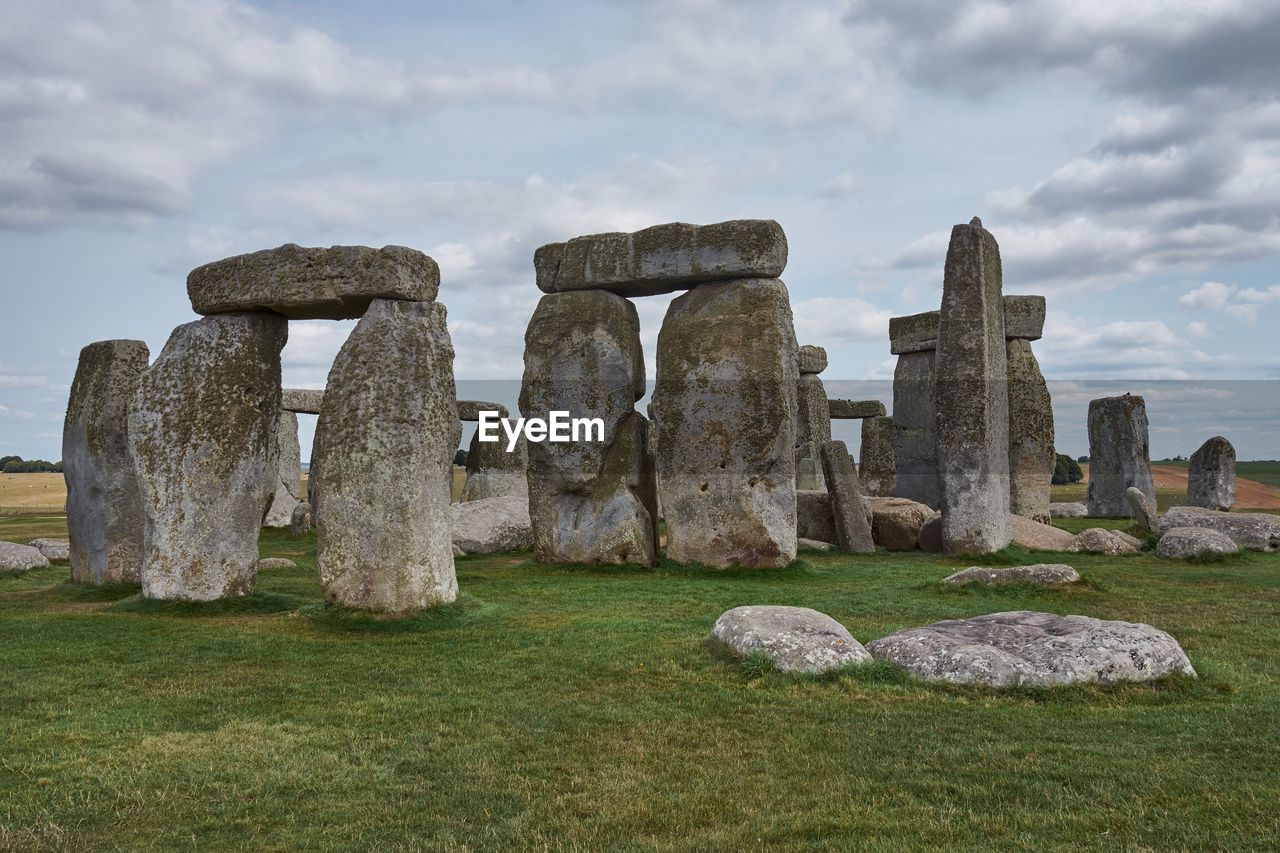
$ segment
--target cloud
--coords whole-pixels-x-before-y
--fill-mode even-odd
[[[1235,360],[1229,357],[1213,356],[1197,349],[1160,320],[1124,320],[1100,324],[1051,310],[1046,319],[1044,338],[1034,346],[1045,375],[1057,377],[1121,378],[1130,379],[1189,379],[1207,372],[1219,372],[1235,366]]]
[[[1199,321],[1192,321],[1186,325],[1185,330],[1190,337],[1197,338],[1201,338],[1205,337],[1210,333],[1210,329],[1206,323]]]
[[[866,300],[854,297],[819,297],[793,302],[792,308],[797,335],[801,344],[814,344],[822,346],[860,342],[887,343],[889,318],[893,315],[891,311],[881,309]]]
[[[1241,290],[1236,285],[1216,282],[1206,282],[1200,286],[1179,298],[1179,303],[1185,307],[1206,310],[1220,311],[1237,320],[1251,325],[1255,323],[1265,305],[1280,302],[1280,285],[1274,285],[1264,290],[1252,287]]]
[[[1200,286],[1179,298],[1179,303],[1185,307],[1217,310],[1221,310],[1227,306],[1233,293],[1237,290],[1236,286],[1217,282],[1206,282]]]

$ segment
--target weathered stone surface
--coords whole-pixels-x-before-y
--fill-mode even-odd
[[[824,348],[816,345],[803,345],[799,347],[798,362],[798,367],[801,375],[810,374],[821,374],[828,367],[828,357]]]
[[[797,505],[797,532],[798,538],[820,541],[834,544],[837,540],[834,517],[830,496],[826,490],[801,490],[796,491]]]
[[[1131,514],[1141,529],[1148,532],[1155,531],[1158,520],[1158,514],[1155,504],[1140,489],[1131,486],[1126,489],[1126,498],[1129,504]]]
[[[30,541],[28,545],[37,549],[47,559],[52,562],[68,562],[70,558],[70,543],[68,539],[46,538],[38,538]]]
[[[1051,396],[1029,341],[1022,338],[1011,338],[1006,341],[1007,376],[1009,416],[1009,471],[1010,509],[1015,514],[1046,523],[1052,519],[1049,510],[1050,487],[1056,460],[1054,445],[1055,435]]]
[[[896,496],[916,501],[936,509],[941,505],[940,481],[938,471],[936,421],[934,398],[935,372],[935,353],[931,350],[899,355],[893,385],[895,480]]]
[[[468,422],[478,422],[481,411],[497,412],[499,417],[503,419],[509,418],[509,411],[504,405],[492,402],[471,400],[457,400],[458,420]]]
[[[945,578],[944,582],[955,585],[978,584],[989,586],[1012,584],[1056,585],[1079,582],[1081,578],[1073,567],[1063,564],[1035,564],[1033,565],[1005,568],[971,567],[955,573]]]
[[[934,515],[934,511],[925,505],[908,499],[893,497],[863,497],[872,512],[872,536],[875,544],[891,551],[915,551],[920,545],[919,537],[921,527]]]
[[[867,400],[857,401],[837,398],[828,401],[830,418],[838,420],[862,419],[886,416],[887,410],[884,403],[878,400]]]
[[[567,242],[544,245],[536,251],[534,261],[538,288],[547,293],[603,288],[623,296],[640,296],[666,293],[711,282],[751,277],[774,279],[781,275],[787,260],[787,241],[781,226],[773,220],[736,220],[703,226],[678,223],[658,225],[632,233],[608,233],[575,237]]]
[[[257,567],[259,571],[268,570],[285,570],[297,568],[297,564],[288,558],[274,557],[258,559]]]
[[[277,315],[258,313],[216,315],[175,328],[159,357],[143,375],[129,415],[129,446],[140,488],[145,517],[145,553],[141,571],[143,597],[170,600],[207,600],[246,595],[253,591],[258,557],[257,540],[276,477],[276,431],[280,406],[280,353],[287,339],[287,320]]]
[[[1101,528],[1089,528],[1077,535],[1073,544],[1068,550],[1075,552],[1114,555],[1136,553],[1139,549],[1138,543],[1120,535],[1119,531],[1112,531]]]
[[[871,527],[861,495],[857,472],[844,441],[827,441],[821,445],[821,458],[832,506],[837,542],[841,550],[852,553],[874,553],[875,549]]]
[[[527,495],[507,495],[454,504],[451,509],[453,544],[467,554],[485,554],[533,547],[533,532]]]
[[[658,375],[653,397],[659,425],[657,460],[668,537],[667,554],[673,560],[721,566],[785,566],[795,558],[797,524],[795,486],[797,348],[787,290],[781,280],[745,279],[700,287],[672,300],[659,335],[657,357]]]
[[[1051,551],[1068,552],[1073,550],[1076,543],[1076,536],[1064,530],[1023,517],[1011,515],[1009,520],[1011,533],[1011,543],[1021,546],[1033,551]],[[921,527],[919,534],[920,549],[930,552],[939,552],[943,550],[941,535],[941,513],[934,513]]]
[[[467,474],[460,498],[462,502],[509,496],[519,496],[527,502],[528,496],[527,467],[528,463],[527,443],[522,434],[511,452],[507,451],[508,440],[504,431],[499,427],[500,440],[495,442],[481,441],[479,430],[473,435],[467,455],[466,470]]]
[[[294,536],[301,536],[307,534],[311,529],[313,525],[313,510],[311,504],[307,503],[299,503],[295,507],[290,520],[290,533]]]
[[[821,378],[813,373],[800,374],[796,388],[797,411],[796,424],[797,445],[796,449],[797,489],[821,490],[826,488],[819,451],[820,446],[831,439],[831,418],[826,394]]]
[[[767,657],[778,671],[819,674],[849,665],[870,662],[871,656],[845,628],[829,616],[809,608],[778,606],[741,606],[725,612],[717,620],[711,632],[712,638],[728,647],[734,654],[745,658],[757,652]]]
[[[298,414],[307,414],[316,415],[320,414],[324,396],[324,389],[308,389],[286,388],[282,390],[281,403],[281,410]]]
[[[1090,455],[1087,494],[1088,516],[1093,517],[1128,517],[1129,504],[1124,491],[1131,485],[1139,489],[1155,504],[1155,493],[1150,464],[1148,422],[1143,397],[1126,394],[1121,396],[1097,399],[1090,402],[1088,416]]]
[[[803,538],[797,538],[797,545],[798,551],[807,551],[829,552],[833,550],[835,546],[828,542]]]
[[[67,493],[66,506],[72,580],[83,583],[135,583],[139,580],[144,548],[144,514],[137,478],[128,449],[128,411],[148,363],[149,350],[142,341],[112,340],[90,344],[81,351],[64,422],[62,455]]]
[[[990,553],[1010,543],[1009,408],[1000,257],[995,239],[976,218],[970,224],[954,226],[945,266],[935,381],[936,425],[944,550],[949,553]]]
[[[1066,518],[1087,517],[1088,511],[1086,504],[1079,502],[1052,502],[1049,504],[1050,518]]]
[[[454,601],[458,593],[450,537],[450,493],[448,485],[456,444],[453,439],[457,423],[452,349],[444,306],[438,303],[375,299],[336,356],[328,378],[326,396],[317,431],[319,467],[319,504],[315,517],[318,537],[317,564],[321,585],[327,600],[344,606],[399,613]]]
[[[1041,338],[1046,315],[1046,301],[1044,296],[1034,295],[1005,295],[1003,301],[1005,336],[1010,340],[1015,339],[1033,341]]]
[[[889,331],[892,355],[936,350],[938,339],[939,311],[929,311],[917,314],[891,318]],[[1046,304],[1044,296],[1026,295],[1005,295],[1002,300],[1004,319],[1004,332],[1006,339],[1020,339],[1032,341],[1041,339],[1046,313]]]
[[[1186,505],[1223,511],[1230,510],[1235,504],[1236,468],[1236,452],[1230,442],[1222,436],[1216,436],[1209,439],[1190,456]]]
[[[279,414],[276,432],[277,466],[273,483],[273,494],[263,524],[268,527],[284,527],[290,524],[294,509],[303,496],[297,414],[283,408]]]
[[[49,561],[36,547],[5,541],[0,541],[0,572],[20,572],[49,565]]]
[[[796,490],[821,491],[825,492],[826,488],[825,480],[822,471],[820,455],[817,449],[818,445],[811,442],[800,446],[795,449],[796,477]]]
[[[1241,548],[1268,552],[1280,550],[1280,516],[1263,513],[1252,513],[1222,512],[1204,508],[1182,506],[1170,508],[1160,519],[1156,530],[1162,537],[1175,528],[1188,527],[1200,527],[1215,530],[1228,536]]]
[[[529,445],[528,489],[536,558],[541,562],[621,563],[653,564],[656,553],[656,496],[649,464],[649,423],[634,407],[645,392],[644,366],[635,307],[625,298],[600,290],[548,294],[540,300],[526,331],[520,410],[525,418],[547,418],[550,411],[568,411],[570,417],[602,418],[605,441],[535,442]]]
[[[1175,638],[1146,624],[1103,620],[1074,615],[1064,616],[1026,611],[1012,611],[959,620],[948,620],[898,632],[868,644],[867,648],[877,659],[888,660],[924,681],[984,685],[998,688],[1021,687],[1047,687],[1077,683],[1110,683],[1153,680],[1173,674],[1195,676],[1194,669]]]
[[[439,286],[439,270],[435,261],[421,252],[401,246],[386,246],[380,249],[358,246],[337,246],[326,248],[305,248],[292,243],[280,247],[227,258],[198,267],[188,275],[187,290],[195,313],[206,315],[248,311],[271,311],[293,319],[346,319],[362,317],[374,299],[419,301],[435,300]]]
[[[894,435],[893,418],[886,416],[863,419],[861,426],[860,459],[858,472],[864,497],[891,497],[895,495],[896,481],[893,439]]]
[[[1163,558],[1181,559],[1212,554],[1234,554],[1239,550],[1234,540],[1226,534],[1216,530],[1200,527],[1178,527],[1170,530],[1159,538],[1156,548],[1156,555]]]

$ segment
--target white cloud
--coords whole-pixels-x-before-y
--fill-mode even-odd
[[[1222,310],[1228,305],[1232,296],[1237,290],[1236,286],[1218,282],[1205,282],[1201,286],[1179,298],[1179,303],[1185,307],[1215,310]]]
[[[1207,336],[1210,332],[1208,325],[1201,321],[1192,321],[1186,325],[1185,329],[1188,335],[1195,338],[1202,338]]]
[[[815,344],[821,346],[860,342],[888,343],[888,324],[893,312],[881,309],[866,300],[854,297],[819,297],[793,302],[792,308],[797,335],[801,344]]]
[[[1274,285],[1264,290],[1252,287],[1241,290],[1236,285],[1216,282],[1206,282],[1198,288],[1179,298],[1179,303],[1186,307],[1200,309],[1221,311],[1236,320],[1251,325],[1255,323],[1264,307],[1272,303],[1280,302],[1280,285]]]

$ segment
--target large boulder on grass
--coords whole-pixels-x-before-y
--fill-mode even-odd
[[[1172,529],[1161,537],[1157,543],[1156,555],[1163,558],[1180,559],[1218,554],[1236,554],[1239,549],[1235,542],[1224,533],[1207,528],[1193,527],[1181,527]]]
[[[452,543],[466,554],[485,554],[533,547],[533,533],[527,495],[509,495],[457,503],[452,506]]]
[[[717,619],[710,636],[742,658],[758,653],[770,660],[778,671],[818,674],[848,665],[870,662],[871,656],[846,628],[826,614],[808,608],[781,606],[741,606],[725,612]]]
[[[1114,531],[1101,528],[1089,528],[1076,536],[1073,545],[1066,550],[1076,552],[1115,555],[1136,553],[1140,548],[1141,542],[1134,537],[1119,531]]]
[[[1205,508],[1183,506],[1172,508],[1162,516],[1157,526],[1157,531],[1162,537],[1172,530],[1181,527],[1200,527],[1218,531],[1232,539],[1239,547],[1253,550],[1271,552],[1280,550],[1280,516],[1263,513],[1249,513],[1223,512]]]
[[[45,538],[32,539],[28,544],[41,552],[49,561],[68,562],[70,558],[70,544],[69,539]]]
[[[0,572],[20,572],[49,565],[49,561],[37,548],[12,542],[0,541]]]
[[[1034,551],[1073,551],[1077,539],[1073,534],[1050,525],[1043,524],[1021,516],[1010,515],[1010,528],[1012,532],[1012,543]],[[940,514],[936,513],[921,526],[919,537],[921,549],[930,552],[942,552],[942,547]]]
[[[892,551],[911,551],[920,547],[920,528],[935,512],[924,504],[904,498],[890,497],[864,497],[864,502],[870,507],[872,514],[872,534],[875,544]]]

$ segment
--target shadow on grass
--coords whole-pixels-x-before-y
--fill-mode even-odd
[[[64,601],[81,602],[116,601],[134,596],[140,596],[140,585],[127,583],[95,585],[80,583],[67,579],[50,590],[56,598]]]
[[[1090,577],[1082,575],[1080,581],[1071,583],[1049,584],[1039,584],[1027,582],[1014,582],[988,585],[976,582],[965,584],[951,584],[941,580],[926,582],[916,587],[923,591],[952,596],[986,599],[1017,599],[1022,600],[1056,594],[1069,597],[1082,593],[1088,594],[1104,592],[1106,587]],[[1023,606],[1016,609],[1028,609]]]
[[[113,612],[189,618],[265,615],[274,615],[298,610],[308,599],[297,596],[274,593],[256,592],[248,596],[203,602],[165,601],[144,598],[139,594],[121,600],[104,609]]]
[[[298,610],[297,616],[320,629],[339,633],[364,634],[408,633],[422,631],[448,630],[467,626],[494,612],[495,607],[467,593],[461,593],[456,601],[424,610],[394,614],[344,607],[326,603],[306,605]]]

